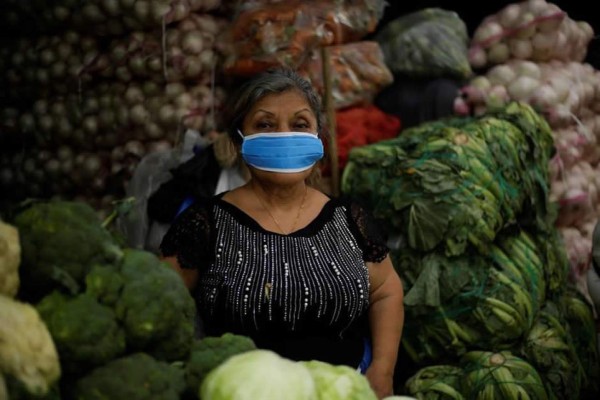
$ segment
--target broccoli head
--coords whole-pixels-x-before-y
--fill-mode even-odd
[[[33,202],[18,212],[14,219],[14,224],[19,231],[22,250],[22,264],[20,270],[22,286],[18,297],[34,303],[56,288],[65,288],[76,294],[83,283],[84,277],[94,263],[113,262],[121,256],[121,250],[108,231],[103,228],[94,210],[86,203],[63,201]]]
[[[135,353],[113,361],[92,371],[77,382],[75,388],[75,397],[79,400],[100,400],[115,399],[138,400],[179,400],[185,388],[184,371],[180,368],[157,360],[145,353]]]
[[[58,356],[55,345],[47,328],[36,309],[31,305],[14,300],[4,295],[0,295],[0,371],[7,376],[11,376],[23,385],[26,392],[32,395],[42,396],[48,393],[50,387],[59,379],[61,372]]]
[[[192,347],[189,358],[186,364],[186,374],[187,396],[197,398],[200,386],[204,378],[213,370],[232,356],[256,349],[255,343],[249,337],[226,333],[219,337],[206,337],[200,340],[195,341]]]
[[[125,249],[120,264],[94,267],[87,279],[87,292],[105,304],[114,308],[117,317],[125,332],[128,351],[144,351],[161,360],[171,361],[187,359],[194,335],[194,318],[196,311],[195,303],[179,274],[151,253],[141,250]]]
[[[126,349],[124,331],[118,323],[115,313],[111,308],[101,304],[94,298],[87,294],[82,294],[71,297],[55,291],[43,299],[37,306],[38,311],[48,327],[59,353],[62,366],[66,373],[79,375],[90,369],[108,362],[123,354]]]

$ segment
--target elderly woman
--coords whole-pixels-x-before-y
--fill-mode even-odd
[[[380,398],[392,394],[393,376],[404,319],[402,284],[391,263],[386,245],[368,214],[356,204],[327,196],[309,184],[317,162],[324,154],[319,135],[321,129],[319,100],[310,85],[291,70],[277,70],[262,74],[242,86],[227,110],[230,136],[250,170],[251,178],[247,184],[207,200],[198,200],[178,217],[161,243],[162,256],[179,271],[194,295],[208,335],[214,336],[229,332],[250,336],[260,348],[270,349],[285,357],[296,360],[317,360],[360,368]]]

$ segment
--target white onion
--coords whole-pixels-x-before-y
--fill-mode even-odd
[[[485,50],[479,46],[469,48],[468,57],[470,65],[475,69],[484,68],[487,63],[487,56]]]
[[[137,125],[142,125],[148,120],[149,116],[149,114],[145,107],[141,104],[137,104],[131,108],[130,114],[130,118],[133,123]]]
[[[159,139],[164,137],[165,132],[160,126],[155,123],[147,123],[144,128],[145,132],[147,138],[154,140]]]
[[[527,39],[531,37],[535,34],[536,30],[536,26],[532,23],[535,19],[535,16],[530,12],[522,14],[518,25],[519,27],[517,31],[515,32],[514,36],[521,39]]]
[[[143,103],[145,99],[144,93],[143,93],[142,89],[137,86],[129,86],[125,93],[124,97],[126,101],[129,105],[133,105],[141,103]]]
[[[514,82],[510,83],[507,87],[508,92],[510,96],[513,100],[522,101],[526,101],[530,97],[533,92],[540,84],[538,80],[528,76],[520,75]]]
[[[522,12],[520,4],[514,3],[515,4],[510,4],[506,6],[500,11],[498,16],[500,24],[504,27],[510,29],[515,28],[518,22],[519,22],[519,18]]]
[[[527,10],[535,16],[539,16],[541,15],[545,12],[548,7],[548,3],[544,0],[527,0],[526,3]]]
[[[510,53],[509,49],[506,43],[497,43],[490,47],[487,51],[487,57],[489,61],[493,64],[499,64],[503,63],[509,59]]]
[[[523,60],[530,59],[533,51],[532,44],[531,40],[525,39],[521,39],[515,38],[508,41],[509,48],[511,53],[514,58]]]
[[[485,43],[485,45],[490,45],[499,41],[503,32],[503,28],[496,20],[485,21],[479,26],[474,34],[473,39],[473,43]]]
[[[566,14],[559,7],[554,4],[549,3],[546,9],[542,15],[542,20],[538,24],[538,30],[545,33],[548,32],[558,31],[565,18]]]
[[[197,32],[192,32],[186,33],[183,37],[181,41],[181,47],[185,52],[193,55],[201,53],[204,48],[203,40],[201,35]]]
[[[515,72],[518,76],[527,76],[533,78],[537,80],[541,79],[542,75],[541,70],[538,64],[534,62],[525,60],[520,60],[515,62],[513,67]]]
[[[498,108],[504,106],[509,99],[508,93],[506,87],[501,85],[494,85],[490,90],[486,99],[486,105],[489,109],[493,109]]]
[[[507,85],[515,79],[517,75],[514,69],[509,65],[505,64],[501,64],[495,66],[490,69],[486,76],[490,83],[493,85],[497,84],[502,85]]]
[[[558,97],[553,87],[547,84],[543,84],[534,90],[530,100],[531,104],[538,107],[543,108],[556,105],[558,102]]]

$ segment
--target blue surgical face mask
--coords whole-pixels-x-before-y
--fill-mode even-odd
[[[319,160],[323,157],[323,144],[316,134],[301,132],[284,132],[262,133],[253,134],[245,137],[238,131],[243,139],[241,153],[244,160],[247,164],[257,169],[265,171],[283,173],[293,173],[305,171],[311,168]]]

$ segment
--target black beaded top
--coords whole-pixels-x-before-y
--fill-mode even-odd
[[[248,215],[235,206],[221,199],[222,195],[195,203],[177,218],[163,240],[161,247],[164,256],[176,256],[182,268],[199,268],[199,282],[194,295],[208,335],[219,335],[227,331],[250,336],[260,348],[272,349],[285,357],[297,360],[315,359],[338,364],[358,365],[363,354],[363,339],[368,335],[369,277],[365,262],[380,262],[386,257],[388,250],[373,221],[364,209],[355,204],[337,199],[330,199],[315,219],[305,227],[288,235],[267,231]]]

